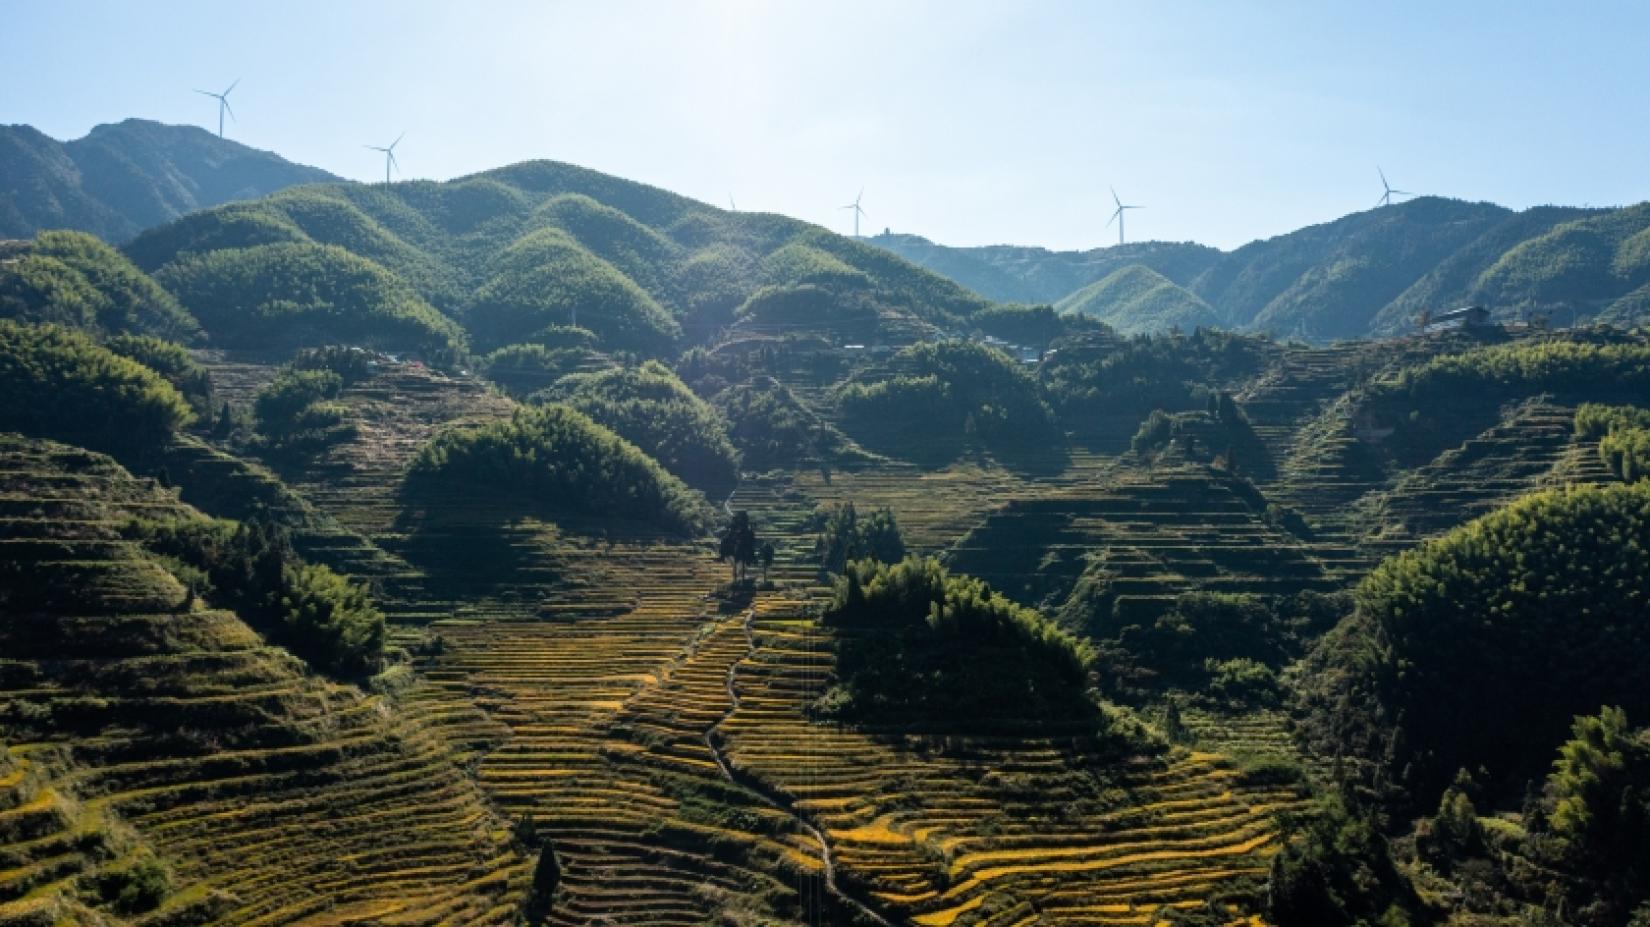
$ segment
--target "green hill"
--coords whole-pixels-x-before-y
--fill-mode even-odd
[[[1388,779],[1410,789],[1415,802],[1428,807],[1459,769],[1485,769],[1504,800],[1514,797],[1528,778],[1544,773],[1575,716],[1596,712],[1601,705],[1620,705],[1635,717],[1650,716],[1645,679],[1650,638],[1641,579],[1650,567],[1650,487],[1641,484],[1543,493],[1531,496],[1383,563],[1357,588],[1357,613],[1327,639],[1314,659],[1309,699],[1318,712],[1311,730],[1323,748],[1383,764]]]
[[[256,150],[192,126],[175,126],[131,118],[118,124],[99,125],[83,138],[61,143],[26,125],[0,126],[0,237],[24,238],[46,229],[68,228],[88,232],[110,242],[123,242],[143,230],[190,212],[235,200],[256,198],[293,185],[336,180],[323,170],[289,162],[272,153]]]
[[[664,357],[685,344],[710,342],[725,328],[761,330],[776,324],[863,340],[909,340],[938,326],[951,328],[991,303],[955,284],[877,249],[785,217],[750,213],[730,213],[654,188],[555,162],[529,162],[446,183],[412,182],[381,186],[344,185],[290,189],[261,200],[198,212],[140,235],[126,250],[137,265],[183,288],[201,289],[240,261],[229,255],[275,246],[333,246],[381,269],[443,315],[461,321],[481,351],[530,340],[549,327],[576,324],[597,334],[600,348]],[[777,323],[762,312],[734,312],[764,289],[808,287],[823,296],[804,318]],[[263,297],[222,290],[214,298],[256,310]],[[199,273],[200,262],[213,262],[212,274]]]
[[[1133,263],[1060,300],[1054,307],[1062,314],[1082,314],[1097,319],[1123,335],[1163,331],[1173,328],[1184,330],[1218,326],[1218,316],[1203,300],[1147,267]]]
[[[62,230],[39,233],[31,242],[0,245],[0,316],[24,321],[54,323],[106,333],[151,334],[178,340],[189,340],[199,332],[199,325],[172,296],[117,251],[88,234]]]

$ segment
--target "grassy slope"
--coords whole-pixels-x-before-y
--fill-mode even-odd
[[[1061,313],[1082,313],[1100,320],[1124,335],[1164,331],[1175,327],[1188,331],[1198,327],[1219,325],[1219,319],[1213,309],[1199,297],[1145,266],[1136,264],[1124,267],[1061,300],[1055,307]]]

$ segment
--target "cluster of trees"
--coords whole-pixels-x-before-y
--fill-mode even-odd
[[[1458,771],[1437,802],[1435,811],[1416,820],[1409,839],[1388,842],[1379,809],[1353,794],[1329,797],[1312,814],[1286,822],[1284,846],[1271,863],[1266,896],[1269,920],[1281,927],[1314,927],[1321,924],[1401,924],[1442,922],[1441,912],[1427,908],[1449,897],[1461,923],[1482,914],[1488,921],[1566,927],[1635,927],[1650,921],[1650,728],[1633,729],[1623,709],[1606,706],[1573,719],[1544,779],[1532,780],[1524,797],[1518,823],[1480,814],[1480,804],[1493,799],[1465,768]]]
[[[292,455],[312,454],[354,435],[354,426],[345,422],[347,409],[337,401],[344,387],[344,378],[331,369],[297,369],[287,368],[257,394],[253,408],[257,430],[267,449],[279,454]]]
[[[1174,688],[1222,707],[1276,704],[1284,694],[1279,674],[1348,611],[1346,595],[1309,592],[1270,596],[1196,591],[1179,594],[1170,610],[1144,621],[1120,616],[1104,568],[1086,571],[1055,617],[1059,624],[1092,640],[1107,696],[1128,699],[1147,699]]]
[[[1209,391],[1205,410],[1169,413],[1159,409],[1152,411],[1140,425],[1130,443],[1131,452],[1142,459],[1159,456],[1172,449],[1187,461],[1214,463],[1216,467],[1234,473],[1252,464],[1262,471],[1270,471],[1270,458],[1242,411],[1227,391]]]
[[[718,559],[729,563],[732,571],[732,581],[737,584],[748,579],[750,569],[754,566],[760,566],[764,575],[764,580],[776,557],[776,549],[771,541],[760,541],[747,512],[735,512],[719,538]]]
[[[1137,336],[1125,340],[1102,336],[1070,338],[1059,343],[1059,352],[1041,366],[1040,375],[1047,396],[1067,427],[1082,429],[1097,419],[1111,416],[1143,417],[1155,410],[1170,412],[1197,410],[1212,386],[1255,374],[1277,348],[1264,338],[1199,329],[1188,335]]]
[[[764,374],[718,392],[711,402],[728,423],[728,437],[738,451],[744,468],[753,471],[792,468],[809,461],[826,462],[844,454],[847,440],[832,426],[804,406],[787,386]]]
[[[886,507],[876,508],[861,517],[852,501],[827,507],[823,505],[814,512],[805,528],[817,532],[814,548],[814,555],[824,574],[843,574],[850,562],[869,560],[886,564],[898,563],[906,557],[906,547],[892,509]]]
[[[94,449],[114,452],[143,449],[164,442],[177,430],[193,422],[195,415],[188,400],[158,372],[97,343],[85,333],[53,325],[32,326],[0,319],[0,430],[52,438]]]
[[[405,486],[412,498],[428,502],[452,495],[509,504],[516,512],[531,509],[646,521],[685,534],[699,534],[709,526],[713,516],[702,498],[635,446],[580,412],[559,403],[519,409],[510,420],[474,427],[450,428],[440,433],[422,448],[410,466]]]
[[[320,565],[306,563],[297,556],[285,531],[266,521],[241,522],[191,518],[162,520],[134,519],[125,527],[125,535],[157,554],[193,595],[232,610],[275,643],[284,646],[321,671],[346,679],[374,672],[380,665],[385,637],[385,619],[371,601],[367,588]]]
[[[917,343],[896,354],[891,364],[900,374],[874,383],[849,383],[838,391],[837,402],[850,432],[876,442],[909,445],[912,441],[974,439],[997,451],[1032,450],[1060,437],[1054,416],[1036,381],[1004,353],[969,341]]]
[[[1634,482],[1650,478],[1650,410],[1633,406],[1611,406],[1589,403],[1579,406],[1576,417],[1576,431],[1581,438],[1598,440],[1600,458],[1616,477],[1626,482]]]
[[[1437,795],[1460,767],[1487,770],[1482,785],[1496,798],[1516,797],[1525,782],[1539,775],[1574,716],[1595,712],[1602,705],[1620,705],[1634,716],[1650,716],[1650,621],[1646,621],[1644,577],[1650,576],[1650,483],[1549,491],[1530,496],[1384,562],[1356,588],[1354,613],[1323,640],[1309,659],[1305,730],[1319,752],[1367,762],[1372,785],[1398,785],[1411,803]]]
[[[684,482],[712,496],[726,495],[738,481],[739,456],[727,436],[727,423],[718,411],[687,388],[667,366],[650,360],[639,367],[613,369],[567,377],[551,391],[535,398],[558,400],[583,413],[636,446]]]
[[[592,367],[600,367],[610,362],[595,350],[596,336],[586,329],[563,326],[550,326],[534,335],[530,342],[507,345],[480,358],[477,365],[480,373],[505,389],[510,395],[521,398],[548,387],[564,376]]]
[[[1069,333],[1100,330],[1102,325],[1083,315],[1062,316],[1050,305],[995,305],[971,314],[968,319],[969,324],[984,334],[1000,338],[1013,344],[1034,347],[1042,354],[1057,339]]]
[[[1394,381],[1376,386],[1377,396],[1403,396],[1415,404],[1437,403],[1469,396],[1481,401],[1494,401],[1541,392],[1587,396],[1642,395],[1650,388],[1650,344],[1640,342],[1604,343],[1575,339],[1554,339],[1487,346],[1459,353],[1443,355],[1404,369]]]
[[[205,419],[212,413],[213,391],[211,379],[205,368],[198,364],[182,345],[150,335],[118,334],[105,339],[101,344],[111,352],[135,361],[160,375],[184,396],[199,418]]]
[[[307,243],[283,243],[182,255],[158,271],[156,279],[193,312],[216,342],[233,346],[261,348],[339,343],[366,345],[394,351],[419,352],[432,362],[449,363],[464,353],[466,339],[459,326],[432,307],[401,279],[373,261],[336,246]]]
[[[930,732],[1033,731],[1054,728],[1098,732],[1099,716],[1089,692],[1089,648],[1031,609],[1016,605],[975,578],[950,574],[934,559],[909,557],[893,565],[867,559],[848,563],[823,620],[841,630],[838,641],[839,683],[821,699],[820,710],[846,722],[893,725]]]
[[[120,253],[89,234],[69,231],[44,231],[23,247],[0,253],[0,317],[29,322],[58,324],[105,334],[151,334],[174,340],[193,339],[200,327],[174,297]]]

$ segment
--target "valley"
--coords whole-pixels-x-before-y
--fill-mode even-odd
[[[876,245],[780,216],[725,210],[560,162],[528,162],[447,183],[309,184],[181,215],[116,246],[70,231],[7,244],[0,292],[0,925],[110,924],[1039,925],[1390,923],[1507,924],[1591,893],[1613,904],[1588,925],[1643,903],[1637,883],[1599,887],[1561,824],[1564,782],[1539,783],[1574,716],[1621,703],[1638,725],[1643,487],[1650,344],[1615,290],[1583,301],[1589,325],[1508,325],[1507,290],[1471,289],[1497,306],[1494,325],[1424,336],[1379,320],[1465,292],[1393,281],[1446,273],[1383,258],[1382,236],[1418,241],[1416,229],[1305,230],[1382,273],[1275,296],[1220,252],[1134,245],[1103,278],[1068,266],[1033,301],[1076,300],[1051,312],[937,275]],[[1454,699],[1430,652],[1525,666],[1557,640],[1609,671],[1571,704],[1509,699],[1542,739],[1517,757],[1461,754],[1415,690]],[[1526,219],[1485,206],[1420,202],[1342,223],[1419,222],[1426,209],[1456,210],[1449,247],[1472,248]],[[1618,266],[1635,246],[1634,209],[1573,215],[1505,253],[1610,221]],[[1580,633],[1537,622],[1545,597],[1617,603]],[[1028,287],[1057,259],[996,251],[974,258]],[[1438,843],[1458,819],[1477,842]]]

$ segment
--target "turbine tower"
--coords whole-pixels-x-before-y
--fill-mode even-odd
[[[854,218],[854,230],[853,234],[856,239],[860,237],[860,219],[866,214],[860,205],[863,195],[863,187],[853,203],[840,207],[843,209],[852,210]]]
[[[1108,222],[1108,228],[1114,220],[1117,224],[1119,231],[1119,245],[1125,243],[1124,228],[1125,214],[1127,210],[1144,208],[1143,206],[1122,204],[1114,188],[1110,189],[1117,207]]]
[[[1391,199],[1393,195],[1416,196],[1417,194],[1392,188],[1385,177],[1383,170],[1378,166],[1377,168],[1384,190],[1383,194],[1375,206],[1379,207],[1391,205]]]
[[[399,165],[394,155],[394,149],[404,137],[404,131],[396,140],[386,147],[368,145],[364,146],[372,150],[383,152],[386,156],[385,167],[385,184],[388,185],[391,181],[391,169],[392,165],[399,170]]]
[[[219,124],[218,129],[218,134],[221,139],[224,134],[224,114],[227,112],[231,118],[235,118],[232,110],[229,105],[227,98],[229,94],[239,83],[239,77],[222,93],[216,93],[196,89],[197,93],[211,97],[217,100],[219,104],[218,113]]]
[[[730,192],[729,197],[729,201],[730,211],[738,211],[733,195]]]

